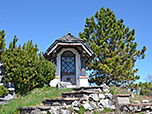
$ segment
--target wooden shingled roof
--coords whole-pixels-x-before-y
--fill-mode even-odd
[[[75,37],[76,36],[71,35],[71,33],[66,34],[68,35],[63,36],[63,37],[56,40],[56,41],[67,42],[85,42],[83,40]]]
[[[89,47],[84,41],[85,40],[79,39],[81,38],[77,38],[74,36],[70,34],[72,33],[68,33],[68,34],[58,39],[46,50],[45,54],[48,54],[46,55],[50,54],[50,49],[51,51],[53,47],[54,48],[57,44],[62,43],[70,44],[77,43],[81,43],[93,56],[93,52]]]

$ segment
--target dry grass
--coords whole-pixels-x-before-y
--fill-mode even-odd
[[[134,98],[131,98],[130,96],[130,103],[134,103],[135,100],[141,101],[140,102],[144,99],[149,100],[152,104],[152,96],[150,97],[142,95],[138,95],[133,92],[130,92],[129,90],[122,88],[114,86],[112,86],[111,85],[110,90],[114,95],[121,94],[133,94],[134,96]]]

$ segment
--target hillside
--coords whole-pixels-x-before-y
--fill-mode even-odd
[[[6,105],[1,105],[0,108],[0,114],[17,114],[20,112],[17,109],[17,107],[22,106],[39,106],[44,105],[41,102],[43,98],[57,98],[61,96],[61,92],[68,92],[73,90],[71,89],[59,90],[59,89],[52,87],[42,87],[44,88],[35,89],[26,95],[21,97],[19,97],[13,100],[13,101]],[[111,87],[110,88],[110,93],[114,94],[112,95],[123,94],[131,94],[135,97],[134,98],[130,98],[130,102],[133,103],[137,100],[141,102],[143,98],[144,99],[150,100],[149,99],[149,97],[137,95],[136,94],[125,89],[114,86],[113,86]],[[106,114],[109,111],[110,110],[105,110],[102,112]],[[152,100],[149,101],[152,102]]]
[[[42,104],[41,103],[42,99],[45,98],[56,98],[61,96],[61,92],[65,92],[72,91],[72,89],[70,89],[60,90],[54,87],[45,87],[41,88],[35,89],[26,95],[21,97],[19,97],[15,99],[8,104],[4,105],[0,105],[0,114],[17,114],[20,112],[17,109],[17,107],[22,106],[33,106],[44,105]]]

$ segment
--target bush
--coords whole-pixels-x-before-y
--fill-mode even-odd
[[[9,92],[5,87],[0,85],[0,96],[4,95],[9,93]]]
[[[9,48],[5,50],[4,55],[2,58],[2,61],[5,68],[5,74],[8,76],[4,77],[4,79],[6,82],[10,82],[14,83],[15,87],[15,92],[20,94],[22,95],[33,89],[37,87],[43,87],[45,84],[48,85],[49,81],[53,79],[55,76],[55,68],[54,64],[44,58],[40,52],[38,55],[38,50],[37,45],[33,45],[32,41],[30,41],[26,44],[21,45],[17,46],[16,43],[18,39],[15,37],[14,36],[13,42],[10,43]]]

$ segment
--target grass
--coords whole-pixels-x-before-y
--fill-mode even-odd
[[[54,87],[45,87],[41,88],[35,89],[29,93],[25,96],[23,96],[19,98],[15,99],[8,104],[4,105],[0,105],[0,114],[18,114],[19,112],[19,110],[17,110],[17,107],[28,106],[35,106],[44,105],[41,102],[43,98],[52,98],[61,97],[61,92],[65,92],[72,91],[72,89],[70,89],[60,90]]]
[[[135,100],[137,100],[141,102],[143,99],[146,99],[150,101],[151,103],[152,101],[148,96],[142,95],[138,95],[133,92],[130,92],[129,90],[121,88],[122,87],[110,86],[110,90],[109,90],[111,94],[115,95],[120,94],[133,94],[134,96],[134,98],[131,98],[130,96],[130,103],[134,103]]]

